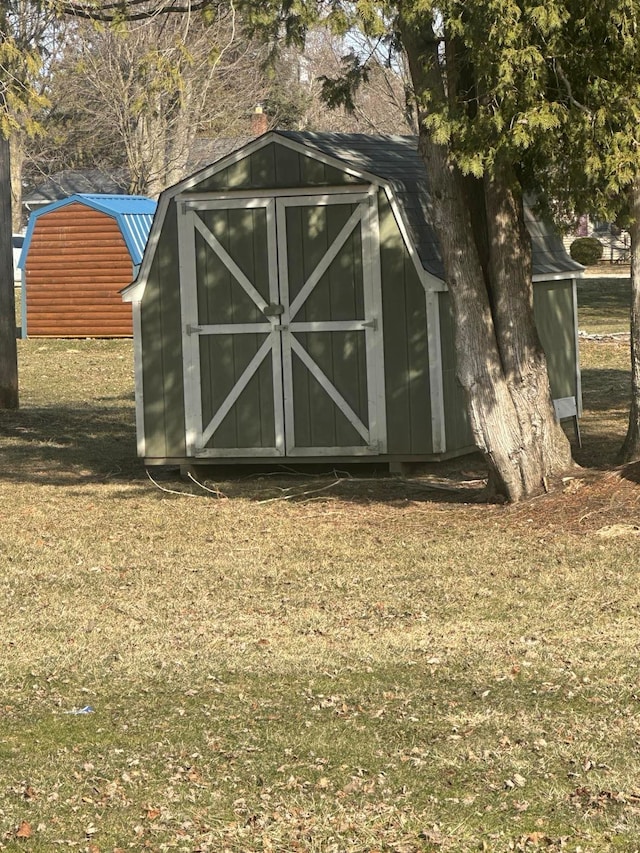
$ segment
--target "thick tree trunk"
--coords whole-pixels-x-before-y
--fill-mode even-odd
[[[11,236],[11,186],[9,142],[0,131],[0,409],[18,409],[18,383],[15,308]]]
[[[510,500],[516,501],[545,491],[553,474],[557,473],[550,464],[544,464],[543,455],[532,440],[527,427],[528,413],[523,395],[513,396],[503,365],[489,296],[468,210],[464,202],[463,180],[456,168],[449,164],[446,150],[423,133],[420,138],[420,149],[428,170],[433,198],[432,217],[440,243],[454,316],[457,376],[466,392],[471,429],[475,443],[494,468],[496,488]],[[504,340],[503,349],[515,343]]]
[[[626,437],[619,453],[619,461],[628,462],[640,459],[640,179],[636,179],[632,187],[630,202],[632,217],[630,228],[631,258],[631,300],[630,323],[631,358],[631,400],[628,427]]]
[[[493,468],[493,481],[500,492],[512,502],[545,492],[572,463],[568,443],[555,422],[544,356],[538,341],[533,318],[530,262],[518,205],[510,189],[494,181],[485,182],[486,233],[472,221],[466,191],[468,182],[452,163],[447,145],[435,142],[421,122],[419,145],[429,178],[432,201],[431,216],[439,240],[454,317],[457,376],[466,393],[473,440]],[[424,39],[424,18],[418,28],[401,20],[402,35],[418,100],[428,104],[433,97],[445,99],[436,38]]]
[[[523,443],[523,476],[535,491],[539,486],[540,476],[545,487],[571,466],[572,460],[569,442],[556,417],[553,405],[546,359],[536,328],[533,305],[533,291],[530,235],[526,229],[522,197],[509,164],[504,164],[494,179],[485,178],[485,192],[489,254],[488,276],[493,318],[503,371],[516,409]]]

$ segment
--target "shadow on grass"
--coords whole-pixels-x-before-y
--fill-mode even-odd
[[[439,463],[422,463],[409,466],[406,478],[390,475],[386,464],[364,463],[345,464],[331,462],[322,466],[268,465],[203,465],[195,471],[195,482],[181,478],[178,468],[149,469],[160,489],[206,495],[209,490],[224,497],[262,501],[281,499],[289,501],[332,499],[358,503],[424,501],[456,504],[477,502],[484,486],[488,469],[478,453]],[[88,404],[78,401],[51,406],[25,407],[15,412],[0,411],[0,482],[28,482],[56,486],[70,486],[117,480],[136,486],[153,487],[136,452],[134,413],[129,395],[118,397],[98,396]],[[626,419],[629,395],[629,373],[619,369],[594,368],[582,371],[586,414],[583,431],[585,446],[580,452],[574,447],[575,459],[584,466],[598,468],[613,465],[621,441],[606,425],[601,429],[598,414],[608,412],[621,422]],[[595,413],[596,434],[588,429],[589,413]]]
[[[441,463],[417,463],[409,465],[404,476],[392,475],[385,463],[335,463],[320,465],[208,465],[197,466],[190,481],[180,481],[176,472],[151,470],[151,475],[160,485],[183,490],[190,486],[193,493],[213,493],[226,498],[240,498],[262,502],[308,502],[328,499],[356,503],[384,503],[431,502],[456,504],[477,503],[486,484],[487,468],[478,453]]]
[[[31,483],[54,486],[76,486],[115,480],[137,486],[154,487],[137,455],[133,409],[126,398],[97,397],[89,405],[78,402],[47,407],[25,407],[17,411],[0,411],[0,482]],[[474,502],[484,485],[485,468],[477,455],[444,463],[413,465],[406,478],[389,475],[387,465],[364,463],[307,466],[275,465],[207,465],[196,468],[195,481],[181,477],[177,467],[151,468],[149,473],[161,491],[208,495],[211,491],[224,497],[262,501],[274,499],[303,500],[323,497],[354,502],[403,502],[418,500],[458,503]]]
[[[621,406],[628,408],[630,397],[630,371],[614,368],[589,368],[582,371],[583,404],[585,409],[601,412],[610,411]]]
[[[15,411],[0,411],[0,481],[35,482],[50,485],[71,485],[116,477],[131,480],[144,479],[144,470],[136,455],[135,432],[132,406],[125,404],[125,398],[102,398],[89,405],[78,402],[48,407],[25,407]]]
[[[613,317],[628,320],[631,295],[630,278],[626,276],[618,277],[601,277],[585,278],[578,281],[577,288],[579,310],[591,312],[605,319]]]

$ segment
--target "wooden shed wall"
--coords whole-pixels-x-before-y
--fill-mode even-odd
[[[193,192],[206,192],[254,189],[275,189],[307,187],[312,191],[314,187],[362,184],[361,180],[314,158],[302,155],[284,146],[274,143],[270,143],[257,151],[202,181],[194,188]]]
[[[132,261],[118,224],[111,216],[79,203],[72,203],[37,217],[26,261],[27,331],[29,336],[73,337],[78,336],[132,336],[131,306],[122,302],[118,291],[130,283],[133,273]]]
[[[429,363],[426,336],[426,311],[425,294],[383,190],[378,193],[381,240],[381,259],[388,442],[388,454],[419,455],[432,453]],[[175,203],[171,201],[165,217],[141,307],[143,366],[145,454],[147,458],[176,458],[185,455],[184,395],[178,269],[177,216]],[[354,183],[353,177],[316,160],[280,146],[270,145],[197,185],[192,192],[227,191],[253,189],[309,187],[310,195],[319,187]]]
[[[378,195],[385,365],[385,391],[388,440],[388,453],[407,455],[433,454],[428,342],[425,292],[399,230],[385,193],[381,190]]]
[[[536,282],[533,287],[535,322],[548,363],[552,395],[554,399],[579,395],[577,384],[578,358],[575,337],[573,290],[573,283],[570,278],[556,281]],[[443,368],[443,381],[447,453],[464,450],[473,446],[463,389],[456,377],[453,321],[449,293],[439,294]]]

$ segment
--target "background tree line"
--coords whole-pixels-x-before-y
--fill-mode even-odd
[[[343,38],[320,26],[310,32],[304,47],[284,46],[275,62],[269,63],[271,46],[249,31],[242,11],[229,4],[207,20],[200,14],[151,15],[140,20],[97,21],[55,16],[46,5],[18,0],[6,19],[12,33],[22,44],[40,44],[40,60],[25,77],[25,98],[12,113],[11,140],[13,229],[21,227],[21,194],[64,169],[97,169],[123,178],[131,193],[153,196],[184,177],[197,141],[252,135],[251,117],[257,105],[262,105],[270,128],[404,133],[414,130],[406,73],[395,57],[376,52],[374,44],[352,39],[347,47]],[[371,70],[349,110],[331,110],[323,99],[321,77],[339,77],[345,52],[356,50],[368,53]]]

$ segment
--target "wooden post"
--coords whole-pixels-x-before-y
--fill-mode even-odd
[[[11,184],[9,140],[0,132],[0,409],[15,409],[19,406],[14,284],[12,248]]]

